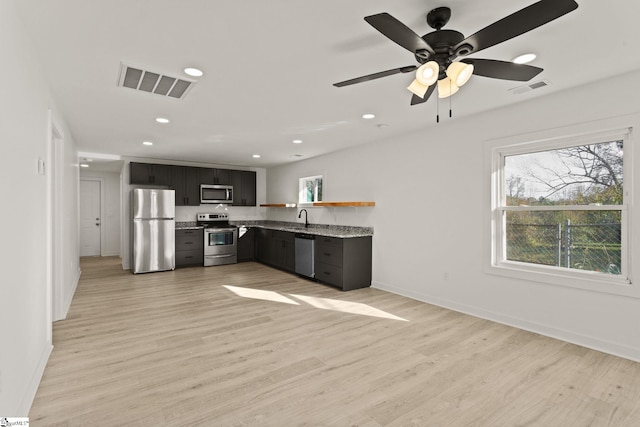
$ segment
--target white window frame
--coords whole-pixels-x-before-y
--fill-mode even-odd
[[[592,131],[584,134],[585,128],[593,128],[596,124],[590,126],[572,127],[557,131],[547,131],[534,135],[526,135],[488,142],[485,146],[485,164],[490,168],[490,211],[488,220],[489,241],[490,250],[484,272],[515,278],[622,295],[640,296],[640,292],[632,281],[631,246],[631,236],[632,174],[632,127],[620,127],[605,131]],[[539,206],[535,207],[515,206],[506,206],[505,178],[504,171],[505,157],[516,155],[605,142],[623,139],[623,171],[624,193],[622,205],[591,206]],[[605,273],[506,260],[506,234],[504,216],[507,211],[542,211],[544,210],[557,210],[561,211],[580,210],[617,210],[621,212],[621,275],[614,275]]]
[[[319,202],[323,200],[318,200],[317,187],[315,189],[315,200],[312,202],[304,200],[303,199],[306,192],[306,183],[309,181],[314,181],[318,179],[322,180],[323,192],[324,194],[324,180],[323,175],[316,175],[312,176],[303,177],[299,179],[299,188],[298,201],[300,205],[311,204],[314,202]]]

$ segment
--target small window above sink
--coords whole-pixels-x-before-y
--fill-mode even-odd
[[[323,179],[322,175],[313,176],[305,177],[299,179],[299,204],[311,203],[318,202],[322,201]]]

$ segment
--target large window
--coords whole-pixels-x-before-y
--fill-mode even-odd
[[[524,271],[544,273],[559,278],[566,277],[624,284],[630,283],[628,235],[629,231],[627,196],[631,182],[625,179],[624,155],[629,139],[629,130],[624,130],[577,137],[558,138],[500,146],[493,149],[493,205],[492,266]]]

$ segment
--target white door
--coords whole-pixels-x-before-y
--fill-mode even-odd
[[[80,256],[97,256],[101,255],[101,181],[81,180],[80,183]]]

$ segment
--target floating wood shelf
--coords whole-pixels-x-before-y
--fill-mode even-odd
[[[308,202],[310,203],[291,204],[287,203],[271,204],[260,204],[260,207],[273,207],[277,208],[302,207],[371,207],[375,206],[375,202]]]
[[[375,202],[313,202],[312,206],[327,207],[370,207],[375,206]]]

